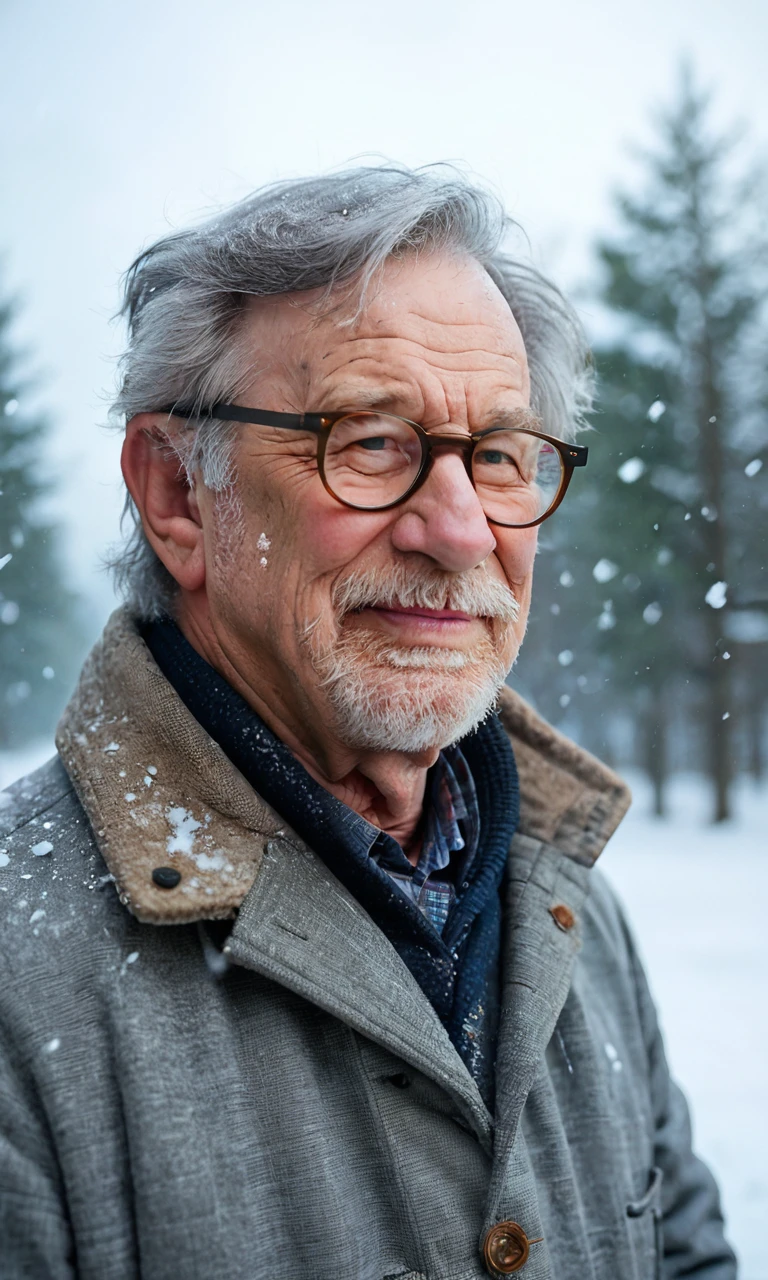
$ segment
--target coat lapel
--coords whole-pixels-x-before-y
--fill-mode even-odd
[[[527,1213],[526,1230],[532,1235],[538,1214],[532,1183],[529,1188],[534,1202],[524,1206],[527,1162],[520,1124],[522,1112],[570,989],[573,968],[581,943],[580,915],[589,890],[589,869],[541,841],[517,834],[512,841],[506,890],[501,1022],[497,1058],[497,1116],[492,1177],[487,1206],[488,1225],[508,1217]],[[508,1200],[511,1187],[515,1189],[514,1207]]]
[[[361,906],[325,866],[319,857],[295,837],[269,839],[255,882],[242,905],[225,951],[230,959],[289,988],[396,1055],[447,1090],[486,1148],[491,1149],[491,1118],[473,1080],[451,1042],[434,1009],[391,944]]]

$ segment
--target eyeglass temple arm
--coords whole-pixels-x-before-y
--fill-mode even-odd
[[[320,432],[327,421],[321,414],[295,414],[245,408],[240,406],[218,403],[209,410],[200,410],[196,411],[175,405],[166,407],[161,411],[170,415],[185,418],[206,417],[224,421],[232,421],[314,432]]]

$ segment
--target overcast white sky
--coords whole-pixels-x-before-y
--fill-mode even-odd
[[[68,556],[76,582],[105,614],[112,596],[97,561],[116,535],[120,500],[117,439],[103,429],[122,333],[109,320],[116,307],[118,278],[140,247],[159,234],[271,180],[336,167],[356,157],[376,155],[415,164],[460,159],[496,187],[530,236],[534,254],[568,284],[589,275],[589,243],[610,224],[610,192],[632,172],[626,144],[648,138],[649,111],[670,96],[680,58],[689,52],[703,80],[716,88],[719,121],[744,120],[764,148],[768,140],[765,52],[768,47],[768,6],[761,0],[645,0],[640,5],[607,0],[473,0],[398,0],[367,6],[352,0],[80,0],[0,0],[0,86],[2,202],[0,209],[0,257],[6,263],[1,287],[17,289],[25,304],[18,332],[47,374],[42,394],[57,427],[51,449],[63,480],[59,506],[68,521]]]

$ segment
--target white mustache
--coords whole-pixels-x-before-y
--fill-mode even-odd
[[[339,617],[372,606],[412,608],[449,609],[476,617],[495,618],[505,622],[514,622],[519,614],[519,604],[511,588],[493,578],[483,568],[460,574],[448,574],[439,570],[417,569],[398,563],[391,566],[353,572],[335,584],[332,593],[332,603]]]

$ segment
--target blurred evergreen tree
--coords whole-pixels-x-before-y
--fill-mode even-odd
[[[70,689],[82,651],[77,599],[65,584],[59,546],[60,530],[44,516],[44,501],[53,486],[45,477],[45,452],[49,427],[42,417],[25,409],[25,397],[31,389],[20,373],[20,361],[10,338],[14,309],[9,301],[0,301],[0,749],[14,748],[51,732]]]
[[[768,692],[765,662],[743,661],[747,641],[763,637],[759,610],[765,606],[765,561],[768,544],[768,498],[761,463],[768,453],[768,422],[764,355],[768,326],[765,309],[766,257],[758,182],[737,176],[735,139],[716,136],[709,125],[708,101],[684,69],[676,104],[660,119],[658,152],[645,156],[645,178],[641,194],[619,196],[620,230],[598,247],[610,339],[596,345],[599,398],[588,468],[569,493],[566,512],[542,530],[543,608],[558,614],[558,634],[569,639],[550,675],[551,696],[574,717],[585,744],[610,757],[611,727],[620,717],[635,740],[634,760],[644,765],[654,784],[657,812],[662,812],[670,730],[693,715],[714,793],[714,821],[729,817],[729,789],[734,769],[734,731],[739,703],[753,716],[752,742],[759,747]],[[552,631],[541,611],[531,619],[534,632]],[[538,678],[523,661],[520,671],[535,685]]]

